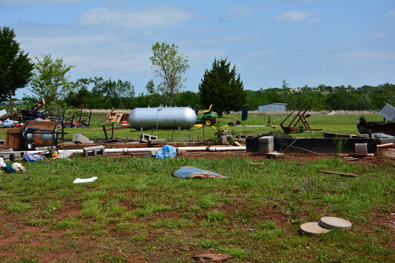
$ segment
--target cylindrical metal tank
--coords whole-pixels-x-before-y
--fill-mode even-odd
[[[171,129],[180,127],[183,129],[188,129],[194,126],[196,122],[197,117],[195,111],[188,107],[169,107],[167,108],[137,108],[131,111],[128,120],[130,124],[133,128],[140,129],[150,129],[154,128],[165,129]]]

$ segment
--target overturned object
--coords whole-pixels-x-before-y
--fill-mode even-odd
[[[226,179],[228,178],[224,176],[214,172],[207,170],[205,170],[198,168],[188,166],[184,166],[172,174],[174,175],[173,176],[181,178],[215,178]]]
[[[382,122],[367,122],[363,115],[361,116],[357,125],[358,130],[361,134],[378,133],[384,133],[390,135],[395,135],[395,123],[389,122],[388,123]]]

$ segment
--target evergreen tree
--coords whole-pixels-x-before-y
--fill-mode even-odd
[[[235,65],[231,70],[231,63],[227,62],[227,58],[217,60],[215,59],[211,70],[206,69],[206,70],[199,86],[199,94],[201,103],[207,108],[213,103],[212,110],[217,113],[219,117],[222,117],[223,112],[229,113],[231,111],[238,111],[247,102],[247,92],[244,90],[243,83],[240,78],[240,74],[236,77],[236,69]]]
[[[34,65],[28,57],[28,53],[24,54],[23,50],[20,50],[20,44],[14,40],[15,36],[14,30],[7,27],[0,28],[0,100],[4,100],[8,97],[10,89],[14,96],[16,89],[25,87],[28,84],[33,73],[32,73]]]

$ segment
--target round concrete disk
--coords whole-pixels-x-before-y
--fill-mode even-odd
[[[352,225],[350,222],[344,219],[339,218],[335,217],[322,217],[318,223],[321,227],[328,229],[350,229]]]
[[[313,235],[324,234],[330,232],[330,230],[324,228],[320,226],[319,226],[317,222],[307,222],[309,223],[305,223],[300,226],[301,232],[305,234],[310,236]]]

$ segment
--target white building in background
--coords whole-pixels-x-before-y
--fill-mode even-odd
[[[286,112],[287,108],[287,104],[283,103],[275,103],[276,102],[267,104],[259,105],[258,108],[258,112]]]

